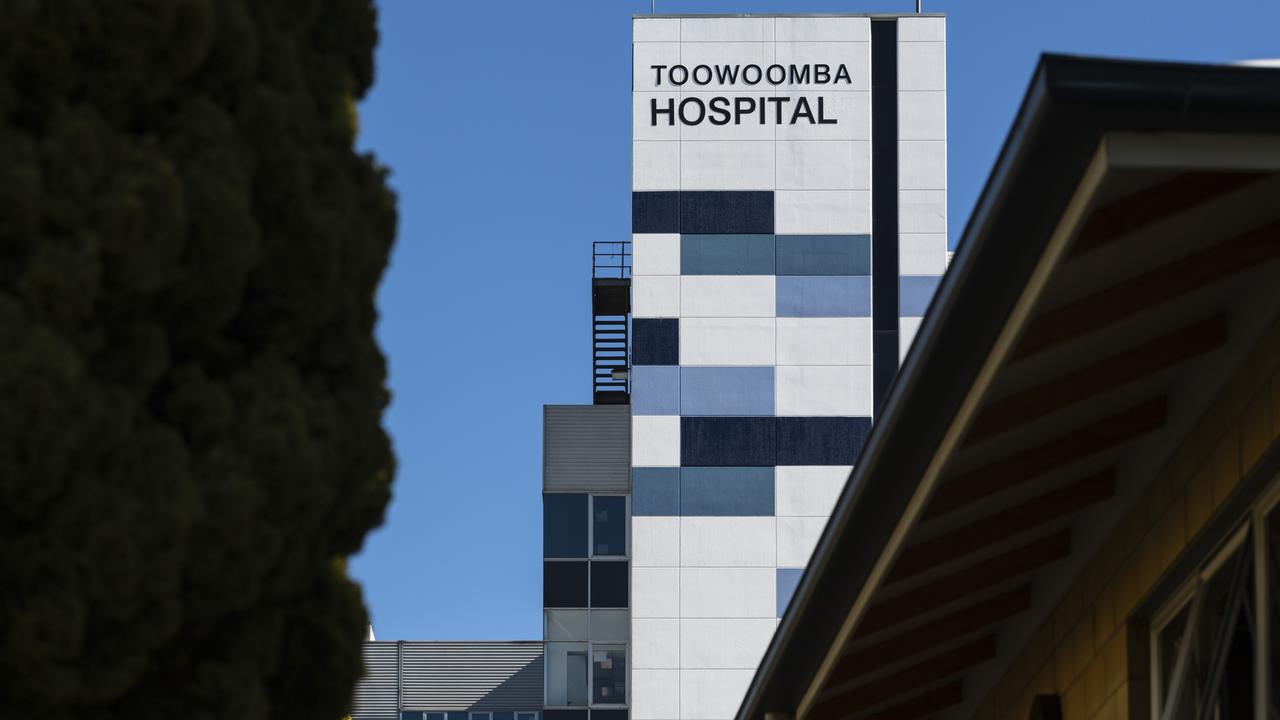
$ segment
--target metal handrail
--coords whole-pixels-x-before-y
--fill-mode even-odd
[[[631,277],[631,241],[593,241],[592,278],[607,278],[626,279]]]

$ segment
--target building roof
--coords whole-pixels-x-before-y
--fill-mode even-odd
[[[1197,416],[1280,303],[1280,203],[1280,71],[1266,68],[1138,62],[1044,55],[946,275],[737,716],[744,720],[777,712],[821,720],[968,717],[1143,483]]]

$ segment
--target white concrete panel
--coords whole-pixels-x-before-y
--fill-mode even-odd
[[[870,416],[873,411],[872,366],[867,365],[845,365],[841,366],[779,366],[776,370],[776,403],[778,416]]]
[[[829,517],[853,467],[851,466],[778,466],[775,471],[775,496],[777,516],[802,516]]]
[[[686,37],[681,44],[681,64],[687,68],[690,77],[682,84],[674,87],[684,90],[712,90],[716,89],[755,90],[764,95],[771,94],[774,88],[763,79],[756,85],[745,85],[740,71],[747,65],[760,65],[761,71],[774,62],[774,43],[748,42],[690,42]],[[739,66],[736,82],[729,82],[726,74],[724,83],[716,72],[717,66],[724,68],[726,73],[733,73],[731,66]],[[711,71],[708,77],[701,72],[694,78],[695,68],[700,65],[707,65]],[[668,78],[664,70],[662,88],[670,89]],[[678,70],[673,81],[681,81],[681,74]]]
[[[928,41],[937,41],[941,42],[946,40],[946,17],[912,17],[908,16],[899,18],[897,22],[897,37],[899,42]]]
[[[680,41],[680,20],[676,18],[633,18],[633,42],[642,42]]]
[[[870,19],[863,17],[832,17],[816,18],[794,17],[779,17],[774,19],[777,42],[797,41],[808,42],[870,42]]]
[[[681,568],[680,616],[687,618],[714,617],[725,618],[776,618],[776,571],[770,567],[758,568]]]
[[[777,365],[870,365],[872,361],[872,330],[870,318],[777,318]]]
[[[653,103],[656,102],[658,108],[665,110],[668,106],[668,101],[679,102],[681,95],[677,92],[635,92],[632,97],[633,103],[633,141],[670,140],[677,140],[681,138],[682,127],[677,120],[669,120],[667,115],[654,113]]]
[[[914,317],[901,317],[899,320],[899,340],[900,362],[904,359],[924,318]]]
[[[675,618],[680,616],[680,570],[673,567],[654,568],[636,566],[634,562],[631,574],[631,613],[634,618]]]
[[[633,276],[642,275],[678,275],[680,271],[680,235],[676,233],[635,233],[632,237],[632,268]]]
[[[733,92],[718,90],[689,90],[687,84],[681,98],[698,98],[708,110],[708,118],[698,125],[682,125],[680,131],[682,140],[765,140],[772,141],[775,136],[775,125],[772,118],[766,115],[766,122],[761,123],[757,108],[761,96],[769,97],[775,95],[773,88],[769,87],[747,91]],[[729,99],[728,107],[731,113],[737,108],[737,98],[751,98],[751,105],[744,105],[740,124],[716,125],[709,120],[719,115],[710,112],[710,103],[713,98],[722,96]],[[696,109],[690,107],[688,112],[696,116]],[[649,115],[644,115],[644,122],[649,122]],[[650,112],[646,104],[646,113]]]
[[[722,17],[718,18],[681,18],[681,39],[686,42],[771,41],[775,38],[773,18],[766,17],[746,18],[733,18]]]
[[[680,418],[676,416],[637,416],[632,417],[632,465],[636,467],[678,467],[680,463]]]
[[[723,720],[734,717],[754,676],[755,669],[712,669],[703,670],[687,669],[680,672],[680,688],[679,697],[681,716],[684,720]],[[647,720],[638,716],[635,720]]]
[[[794,64],[801,73],[801,66],[809,65],[809,82],[791,83],[790,72],[786,82],[778,85],[779,90],[809,90],[830,93],[853,91],[869,91],[871,86],[870,59],[870,42],[804,42],[800,43],[779,43],[776,47],[776,63],[787,68]],[[830,76],[825,83],[818,83],[814,66],[819,64],[830,66]],[[838,67],[843,64],[848,71],[847,78],[841,73],[837,83]]]
[[[942,275],[946,269],[947,237],[942,233],[923,233],[921,234],[903,234],[899,236],[899,274],[904,275]]]
[[[687,567],[775,567],[776,546],[775,517],[681,517],[680,522],[680,565]]]
[[[945,56],[946,46],[945,42],[911,42],[898,44],[898,90],[901,92],[927,90],[937,91],[946,89],[946,61]]]
[[[778,566],[783,567],[805,567],[827,522],[827,517],[778,517],[777,521],[778,527]]]
[[[946,142],[941,140],[913,140],[899,142],[899,188],[905,190],[945,190],[947,186],[946,167]]]
[[[899,140],[946,140],[946,95],[945,91],[918,91],[898,93]]]
[[[681,619],[679,628],[680,658],[682,667],[688,669],[728,669],[732,668],[753,669],[757,667],[774,633],[776,618],[762,618],[752,619],[733,618],[729,619]]]
[[[634,190],[680,190],[680,143],[673,141],[633,141],[633,153],[632,166]]]
[[[680,190],[755,190],[772,187],[775,176],[775,156],[772,143],[763,141],[729,141],[680,142],[678,162]]]
[[[637,567],[673,567],[679,565],[680,551],[679,518],[667,516],[640,516],[632,518],[632,563]]]
[[[776,188],[781,190],[804,189],[871,189],[870,141],[778,141],[776,145]]]
[[[869,140],[871,133],[870,92],[843,92],[835,93],[813,92],[790,92],[791,97],[806,97],[816,117],[819,97],[823,100],[823,116],[837,121],[833,124],[811,124],[804,122],[793,125],[787,124],[776,126],[776,137],[780,140],[786,139],[801,140]]]
[[[871,232],[871,190],[809,190],[787,191],[778,190],[775,194],[775,226],[777,234],[864,234]]]
[[[636,669],[669,668],[679,668],[681,663],[680,654],[680,621],[676,619],[637,619],[632,620],[632,667]]]
[[[698,365],[758,366],[775,364],[775,320],[771,318],[690,318],[680,320],[679,348],[681,366]],[[633,446],[633,458],[636,451]]]
[[[637,318],[678,318],[680,314],[680,278],[674,275],[654,276],[634,275],[632,279],[632,315]]]
[[[899,232],[904,234],[913,233],[947,233],[946,190],[899,190]]]
[[[681,688],[680,671],[672,669],[644,669],[634,668],[631,673],[631,686],[630,691],[631,717],[635,720],[669,720],[682,717],[680,710]]]
[[[681,51],[681,44],[677,42],[647,42],[633,45],[633,91],[650,91],[659,90],[673,92],[679,89],[668,85],[664,69],[662,77],[663,84],[659,87],[657,72],[651,66],[655,65],[672,66],[680,63]]]
[[[733,276],[686,275],[679,278],[680,306],[682,317],[749,318],[773,317],[776,311],[775,276],[740,275]]]

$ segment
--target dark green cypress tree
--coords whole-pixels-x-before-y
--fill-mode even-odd
[[[358,588],[345,576],[344,559],[382,519],[394,463],[380,419],[388,400],[384,362],[373,336],[374,296],[395,232],[395,206],[382,168],[354,150],[354,104],[372,84],[375,19],[370,0],[0,0],[0,717],[226,719],[341,717],[357,677],[366,616]]]

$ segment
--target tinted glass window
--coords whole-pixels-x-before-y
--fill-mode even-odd
[[[626,556],[625,540],[626,536],[626,508],[625,498],[621,496],[595,496],[593,500],[593,554],[599,556]]]
[[[597,561],[591,563],[592,580],[591,585],[591,608],[624,608],[628,606],[628,563],[624,561]]]
[[[546,561],[544,565],[544,608],[587,608],[587,583],[588,574],[586,561]]]
[[[588,524],[587,496],[572,494],[545,494],[544,499],[544,558],[567,558],[586,557],[588,548]]]
[[[592,662],[593,666],[592,679],[593,703],[606,704],[624,704],[626,700],[626,655],[624,646],[608,646],[594,645]]]

